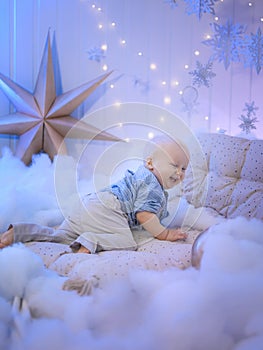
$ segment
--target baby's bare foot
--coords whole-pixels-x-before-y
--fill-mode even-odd
[[[1,249],[8,246],[12,244],[13,242],[14,237],[13,228],[10,228],[9,230],[3,233],[0,237],[0,249]]]
[[[81,245],[80,249],[76,252],[80,253],[84,253],[91,254],[90,250]]]
[[[71,248],[73,253],[85,253],[89,254],[91,253],[90,250],[81,245],[79,242],[74,242],[70,245],[70,249]]]

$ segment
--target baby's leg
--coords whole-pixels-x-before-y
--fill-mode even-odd
[[[0,236],[0,249],[1,249],[8,246],[12,244],[14,239],[13,227],[11,226],[9,229]]]
[[[75,242],[79,243],[86,248],[92,253],[108,250],[122,250],[120,249],[135,250],[138,248],[128,224],[127,218],[122,211],[120,207],[120,203],[114,195],[108,192],[103,192],[96,195],[91,195],[84,198],[83,205],[79,212],[79,217],[76,221],[77,216],[71,218],[72,230],[79,235],[75,240]]]
[[[57,231],[53,228],[36,224],[28,223],[15,223],[9,227],[7,231],[3,233],[0,237],[0,248],[3,248],[14,243],[43,242],[52,242],[57,243],[70,244],[73,240],[69,240],[61,235],[57,236],[54,233]]]

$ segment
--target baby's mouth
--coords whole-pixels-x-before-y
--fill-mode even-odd
[[[176,182],[178,181],[178,178],[176,177],[171,176],[171,178],[170,176],[171,181]]]

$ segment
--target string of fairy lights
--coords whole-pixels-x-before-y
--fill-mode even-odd
[[[163,105],[168,108],[172,103],[174,99],[179,99],[184,105],[184,109],[189,118],[188,122],[190,123],[191,113],[196,113],[195,108],[197,104],[198,92],[196,87],[190,86],[193,91],[188,90],[186,95],[185,93],[189,83],[184,86],[185,80],[189,80],[190,73],[195,81],[206,86],[210,88],[212,79],[217,75],[212,72],[212,66],[208,64],[203,64],[199,63],[195,70],[191,66],[188,61],[184,63],[180,80],[173,77],[166,79],[158,78],[158,82],[141,78],[135,74],[130,77],[135,87],[140,89],[141,93],[148,93],[153,84],[163,92]],[[107,11],[100,5],[96,2],[90,1],[88,5],[94,16],[98,32],[107,32],[112,38],[113,32],[116,40],[116,47],[123,49],[129,49],[129,39],[122,34],[122,29],[116,20],[107,16]],[[86,50],[89,60],[95,61],[99,64],[102,71],[107,71],[109,68],[107,62],[108,46],[107,39]],[[148,63],[148,70],[153,71],[158,70],[158,65],[153,57],[149,58],[146,51],[138,48],[138,52],[132,53]],[[209,41],[212,37],[211,26],[200,40],[200,47],[193,48],[192,56],[197,60],[202,56],[202,40]],[[258,12],[253,20],[260,25],[263,23],[263,16]],[[210,14],[215,24],[220,23],[221,17],[215,14],[221,11],[215,11],[214,15]],[[165,0],[166,3],[171,5],[172,11],[178,5],[176,0]],[[217,0],[214,4],[217,10],[223,5],[224,0]],[[246,5],[248,9],[253,9],[255,1],[248,1]],[[210,123],[210,115],[207,114],[202,117],[205,121]],[[217,132],[225,132],[225,130],[218,125]],[[110,88],[115,89],[115,83],[111,83]],[[186,99],[191,95],[190,100]],[[117,100],[116,104],[121,103]],[[180,0],[186,2],[188,0]],[[172,89],[172,95],[170,89]]]

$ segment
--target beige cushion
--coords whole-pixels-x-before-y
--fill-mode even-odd
[[[203,151],[203,155],[207,162],[201,165],[196,161],[197,155],[193,152],[192,167],[187,171],[186,178],[184,182],[184,192],[188,201],[197,207],[204,206],[214,209],[220,214],[232,218],[240,215],[248,217],[252,217],[263,218],[262,202],[263,194],[262,190],[263,176],[263,140],[249,140],[242,138],[219,134],[204,134],[199,136],[200,141]],[[197,168],[193,176],[193,167]],[[200,154],[198,158],[200,161]]]

